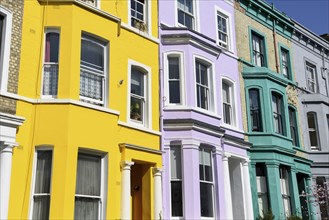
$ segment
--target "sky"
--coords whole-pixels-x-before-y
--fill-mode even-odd
[[[288,16],[316,34],[320,35],[325,33],[329,33],[329,0],[265,0],[269,3],[274,3],[274,7],[279,10],[283,12]]]

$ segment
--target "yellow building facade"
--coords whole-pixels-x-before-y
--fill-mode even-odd
[[[138,218],[142,219],[161,218],[162,213],[161,194],[161,163],[159,113],[159,85],[158,60],[157,1],[146,0],[118,1],[92,0],[31,0],[25,2],[24,9],[21,59],[17,100],[17,114],[26,119],[17,132],[17,141],[20,145],[14,149],[11,178],[11,187],[8,217],[16,219],[36,218],[65,219],[81,218],[116,219]]]

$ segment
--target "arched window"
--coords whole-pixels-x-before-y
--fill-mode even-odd
[[[272,106],[273,116],[274,132],[283,135],[284,133],[284,118],[283,101],[282,97],[280,94],[272,92]]]

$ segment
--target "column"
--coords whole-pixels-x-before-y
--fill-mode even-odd
[[[266,163],[267,175],[267,179],[269,195],[270,206],[274,215],[276,219],[285,219],[285,215],[284,214],[282,197],[280,179],[279,169],[279,165],[280,164],[272,162],[274,163]]]
[[[183,177],[183,207],[184,219],[201,219],[200,192],[200,188],[199,165],[199,149],[200,143],[196,141],[192,140],[183,140],[182,143],[183,147],[182,156],[183,165],[182,163],[183,171],[182,175]]]
[[[296,177],[297,170],[295,168],[291,167],[291,193],[293,209],[292,211],[292,215],[296,215],[301,216],[301,208],[299,194],[298,184],[297,179],[297,175]]]
[[[130,176],[131,178],[131,167],[134,163],[135,162],[123,161],[121,163],[121,209],[121,219],[125,220],[126,219],[131,219],[131,203],[130,199],[131,183]]]
[[[222,159],[223,163],[223,172],[224,186],[225,194],[224,192],[226,203],[225,205],[226,219],[233,219],[232,200],[231,196],[231,192],[230,177],[228,160],[229,156],[225,155],[224,154]]]
[[[314,197],[312,196],[310,197],[308,197],[309,211],[310,216],[311,218],[309,219],[314,220],[318,219],[317,218],[317,211],[318,205],[313,203],[314,199]],[[307,194],[312,194],[315,193],[311,191],[313,191],[313,188],[312,179],[310,175],[306,180],[306,188]]]
[[[245,201],[245,207],[246,209],[245,214],[245,218],[248,219],[254,219],[252,202],[251,189],[250,184],[249,165],[249,160],[245,160],[242,162],[243,170],[243,181]]]
[[[153,168],[154,186],[154,219],[158,220],[159,219],[163,219],[162,206],[162,179],[162,169],[158,168]]]
[[[9,145],[5,143],[4,142],[4,146],[0,144],[0,149],[3,148],[0,153],[0,205],[0,219],[8,219],[9,195],[10,197],[10,185],[11,175],[12,161],[13,149],[14,145]]]

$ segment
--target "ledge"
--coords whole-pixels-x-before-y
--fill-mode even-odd
[[[119,147],[121,151],[123,148],[134,149],[132,150],[137,150],[150,153],[162,155],[164,153],[166,153],[164,151],[152,149],[153,148],[144,147],[131,144],[125,143],[121,143],[120,142]]]
[[[119,125],[129,128],[137,130],[144,132],[145,132],[156,135],[161,136],[161,132],[157,131],[144,127],[136,125],[129,123],[124,122],[122,121],[118,121],[118,125]]]

